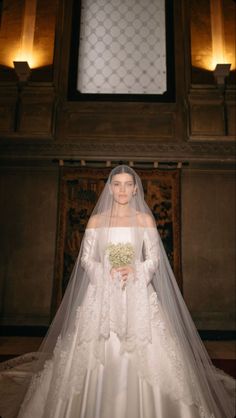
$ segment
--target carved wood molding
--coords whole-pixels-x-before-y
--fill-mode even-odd
[[[84,158],[106,159],[109,158],[118,160],[126,159],[147,160],[152,161],[156,160],[189,161],[219,161],[234,162],[236,159],[236,143],[231,141],[225,141],[225,143],[207,142],[185,142],[179,143],[148,142],[142,143],[123,140],[119,142],[106,141],[99,141],[89,137],[78,142],[68,143],[54,142],[33,140],[29,141],[3,140],[0,143],[0,159],[39,159],[43,160],[54,159],[70,159],[74,160]]]

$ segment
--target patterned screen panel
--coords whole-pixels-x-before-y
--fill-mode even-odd
[[[125,94],[163,94],[166,90],[166,45],[165,14],[165,0],[82,0],[80,31],[79,55],[77,89],[82,93]]]

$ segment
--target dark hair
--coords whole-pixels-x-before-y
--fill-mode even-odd
[[[123,173],[126,173],[132,176],[135,185],[136,183],[136,181],[134,171],[129,166],[123,165],[118,165],[111,171],[110,176],[110,182],[112,181],[112,177],[115,175]]]

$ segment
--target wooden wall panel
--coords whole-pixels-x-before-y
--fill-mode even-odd
[[[22,103],[20,110],[20,115],[18,129],[19,129],[19,133],[27,135],[31,134],[38,135],[50,135],[52,130],[53,108],[53,103],[42,103]]]
[[[182,245],[183,255],[182,259],[184,296],[188,306],[198,328],[202,329],[231,330],[235,328],[235,261],[236,239],[235,235],[236,227],[235,222],[236,204],[235,183],[235,170],[203,170],[185,169],[182,175]]]
[[[12,132],[14,128],[15,105],[15,103],[7,103],[5,102],[4,104],[0,104],[0,132],[7,134],[8,133]]]
[[[6,135],[9,134],[13,134],[11,133],[15,131],[14,130],[16,110],[17,90],[17,86],[9,83],[9,85],[7,82],[7,84],[0,86],[0,139],[1,137],[1,133]]]
[[[175,120],[176,116],[175,111],[171,109],[171,105],[167,109],[166,105],[164,109],[161,105],[154,104],[106,103],[80,103],[72,105],[67,104],[58,119],[59,136],[66,141],[67,138],[74,139],[88,138],[109,139],[113,140],[120,139],[132,138],[138,141],[146,140],[151,138],[157,140],[163,139],[168,140],[176,140],[175,134],[176,132]]]
[[[191,129],[191,134],[194,135],[211,135],[209,136],[225,135],[225,131],[224,112],[223,107],[216,104],[207,104],[201,103],[203,104],[192,104],[190,109]]]
[[[9,325],[46,325],[50,322],[51,295],[53,280],[56,232],[57,214],[57,199],[58,173],[56,167],[35,167],[31,165],[27,168],[11,166],[0,171],[0,200],[2,204],[0,209],[1,223],[0,246],[0,315],[1,319],[0,324]]]

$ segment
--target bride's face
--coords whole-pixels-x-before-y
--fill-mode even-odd
[[[132,198],[132,197],[135,193],[136,189],[132,175],[131,175],[127,173],[119,173],[121,174],[117,174],[112,177],[111,186],[111,190],[114,200],[118,203],[122,205],[127,205]]]

